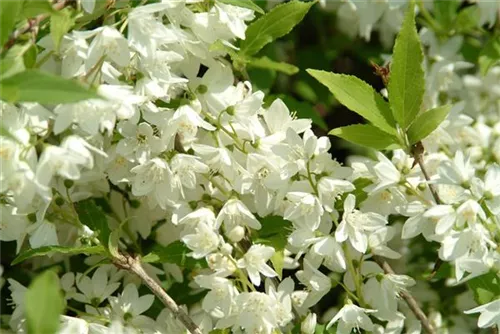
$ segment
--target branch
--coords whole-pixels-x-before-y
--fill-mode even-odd
[[[401,291],[400,295],[405,301],[410,309],[419,320],[421,322],[422,326],[426,333],[431,334],[436,334],[435,330],[430,323],[427,317],[420,307],[415,299],[411,294],[406,291]],[[377,256],[372,257],[378,265],[379,264],[383,269],[385,273],[390,274],[395,274],[394,270],[391,267],[386,261],[382,259]]]
[[[32,31],[36,34],[38,31],[39,26],[41,22],[50,16],[50,13],[44,13],[38,15],[33,18],[28,19],[28,22],[23,26],[15,30],[11,35],[9,39],[5,44],[2,49],[2,53],[8,51],[16,42],[19,37],[24,34],[28,32]],[[53,10],[58,11],[65,7],[65,6],[69,0],[61,0],[53,5]]]
[[[186,328],[191,334],[202,334],[202,332],[185,311],[179,307],[176,303],[163,289],[163,288],[146,273],[141,264],[139,259],[128,255],[117,254],[113,260],[114,264],[118,267],[132,272],[141,278],[141,279],[149,288],[163,303]]]

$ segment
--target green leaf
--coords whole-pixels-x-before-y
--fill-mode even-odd
[[[320,127],[322,129],[326,131],[328,127],[326,123],[319,113],[311,104],[307,102],[303,102],[299,101],[288,95],[280,95],[280,97],[286,105],[287,105],[291,112],[296,112],[297,118],[304,118],[311,119],[313,123]]]
[[[291,75],[295,74],[299,72],[299,68],[291,64],[283,62],[278,62],[271,59],[267,57],[262,57],[260,58],[251,58],[248,64],[248,66],[278,71],[286,74]]]
[[[38,52],[36,45],[30,45],[26,51],[23,56],[24,64],[26,68],[33,68],[35,65]]]
[[[490,272],[474,278],[468,281],[467,283],[469,287],[473,292],[475,301],[479,304],[485,304],[490,302],[500,296],[500,278],[497,273],[492,271]]]
[[[307,72],[330,90],[337,100],[349,109],[363,117],[369,121],[375,126],[388,133],[396,134],[395,123],[388,103],[370,85],[358,78],[353,76],[322,71],[318,70],[308,69]]]
[[[500,36],[494,36],[489,40],[481,51],[479,57],[478,61],[480,69],[481,74],[485,77],[490,68],[497,64],[500,59]]]
[[[268,216],[259,219],[261,225],[261,229],[257,231],[253,231],[253,240],[257,243],[265,244],[274,248],[276,252],[280,252],[286,247],[287,243],[288,236],[291,231],[291,222],[278,216]],[[273,263],[276,270],[280,270],[279,267],[281,266],[279,257],[276,257]]]
[[[51,14],[56,14],[57,12],[58,11],[54,10],[51,4],[48,0],[26,0],[23,5],[22,12],[23,17],[27,18],[31,18],[36,16],[40,14],[50,13]]]
[[[372,125],[366,124],[356,124],[353,125],[337,128],[330,131],[329,134],[334,135],[353,143],[367,147],[379,150],[387,149],[394,145],[398,145],[397,138],[387,133]]]
[[[182,268],[194,269],[195,268],[203,268],[207,266],[206,261],[202,259],[200,260],[195,259],[187,255],[192,252],[183,242],[178,240],[166,246],[156,245],[151,252],[142,258],[142,262],[149,263],[171,263],[176,264]]]
[[[57,246],[46,246],[27,250],[20,254],[13,260],[11,264],[15,265],[28,259],[34,257],[49,255],[57,253],[70,255],[81,254],[88,254],[86,255],[95,254],[100,254],[105,252],[105,249],[101,246],[85,246],[79,247]]]
[[[78,217],[81,223],[87,226],[98,234],[99,239],[103,245],[108,246],[109,242],[110,233],[110,229],[108,225],[107,219],[105,215],[102,211],[95,203],[92,199],[86,199],[88,200],[81,201],[75,204],[76,212],[77,210]]]
[[[22,5],[22,1],[17,1],[2,0],[0,3],[0,47],[3,47],[8,40],[10,35],[13,31],[21,9]]]
[[[407,131],[408,139],[411,145],[415,144],[426,137],[434,131],[446,118],[451,108],[451,105],[445,105],[427,111],[419,115],[415,120],[410,126]]]
[[[481,16],[480,10],[478,6],[469,6],[460,11],[455,22],[455,28],[458,33],[466,34],[471,32],[476,29],[479,20]]]
[[[422,104],[425,88],[424,71],[422,67],[423,57],[422,48],[415,24],[415,12],[413,3],[410,3],[402,26],[395,43],[392,60],[390,68],[390,75],[388,87],[390,105],[395,119],[400,126],[405,130],[415,118],[419,112]]]
[[[460,5],[460,2],[453,0],[437,0],[433,2],[433,13],[436,19],[440,26],[444,29],[451,29],[457,15],[457,11]]]
[[[252,1],[253,0],[218,0],[218,2],[234,6],[251,9],[261,14],[265,13],[263,9]]]
[[[28,334],[39,334],[56,333],[60,322],[59,318],[64,309],[64,300],[60,291],[59,280],[56,274],[52,271],[46,271],[35,278],[27,290],[25,296],[25,312]]]
[[[47,104],[70,103],[93,98],[100,98],[97,94],[85,88],[76,81],[63,78],[36,70],[27,70],[0,80],[0,98],[11,103],[18,102],[35,102]]]
[[[58,12],[58,15],[52,15],[50,22],[50,33],[54,42],[55,49],[58,54],[59,52],[59,48],[63,37],[75,24],[75,18],[73,17],[73,13],[71,9],[66,7]]]
[[[285,254],[284,253],[284,249],[275,250],[275,252],[273,255],[270,259],[271,262],[280,280],[282,279],[282,275],[283,271]]]
[[[242,42],[240,48],[240,53],[250,56],[255,54],[267,44],[289,33],[304,17],[315,2],[307,2],[291,1],[274,7],[271,11],[261,17],[248,26],[246,33],[246,38]]]
[[[30,44],[18,44],[14,45],[9,49],[4,57],[0,59],[0,80],[8,77],[25,70],[24,55],[28,50],[30,48]]]

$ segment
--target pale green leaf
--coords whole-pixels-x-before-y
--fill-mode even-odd
[[[0,99],[13,103],[16,102],[35,102],[47,104],[70,103],[93,98],[99,98],[99,96],[90,90],[85,88],[77,82],[73,80],[63,78],[36,70],[27,70],[5,78],[0,81]]]
[[[248,64],[249,67],[254,67],[273,70],[284,73],[290,75],[296,74],[299,70],[299,68],[293,65],[288,63],[275,61],[267,57],[262,57],[260,58],[251,58]]]
[[[424,71],[422,67],[423,57],[422,48],[415,24],[415,14],[414,5],[410,4],[408,9],[402,26],[395,43],[392,60],[390,68],[390,75],[388,87],[389,99],[394,118],[403,129],[407,128],[419,113],[423,98],[425,88]]]
[[[370,85],[358,78],[353,76],[322,71],[318,70],[308,69],[307,72],[321,83],[327,87],[337,100],[349,109],[363,117],[377,127],[384,131],[392,134],[396,134],[395,123],[389,105],[380,94],[375,91]]]
[[[308,2],[293,1],[275,6],[272,10],[261,17],[248,26],[246,33],[246,37],[241,44],[241,53],[250,56],[255,54],[267,44],[289,33],[304,17],[315,2]]]
[[[52,4],[47,0],[25,0],[23,6],[22,11],[22,15],[26,18],[32,18],[40,14],[50,13],[51,14],[55,14],[58,12],[57,11],[53,9]]]
[[[108,246],[109,242],[110,234],[110,229],[107,220],[106,216],[99,206],[98,207],[92,199],[88,199],[76,203],[75,207],[78,215],[78,217],[81,223],[87,226],[95,232],[98,233],[98,237],[102,244]]]
[[[195,259],[188,255],[192,251],[181,241],[178,240],[166,246],[162,246],[158,244],[154,246],[153,250],[142,258],[142,262],[149,263],[171,263],[176,264],[182,268],[192,269],[197,268],[201,268],[206,267],[206,260],[199,260]]]
[[[500,278],[497,273],[492,271],[487,273],[469,280],[467,283],[469,287],[474,293],[474,298],[478,304],[484,304],[488,303],[497,298],[500,297]]]
[[[56,274],[52,271],[46,271],[34,279],[27,290],[24,298],[25,312],[28,334],[39,334],[56,333],[58,329],[60,321],[59,319],[64,309],[64,300],[60,290],[59,280]]]
[[[485,76],[491,67],[498,63],[500,59],[500,36],[494,36],[489,40],[481,51],[478,60],[480,71],[483,76]]]
[[[398,145],[397,138],[387,133],[372,125],[366,124],[356,124],[353,125],[337,128],[330,131],[329,134],[334,135],[350,142],[363,146],[380,150],[386,149],[394,145]]]
[[[52,15],[50,22],[50,33],[54,42],[54,47],[57,53],[59,49],[63,36],[75,25],[75,20],[72,9],[66,7],[58,12],[58,15]]]
[[[3,47],[8,40],[10,35],[13,31],[19,15],[22,5],[22,1],[18,1],[2,0],[0,3],[0,47]]]
[[[252,1],[253,0],[218,0],[218,2],[226,4],[244,8],[250,9],[255,11],[261,14],[265,13],[263,9]]]
[[[275,252],[271,258],[270,259],[271,262],[280,280],[282,279],[282,275],[283,271],[285,254],[284,253],[284,249],[278,249],[280,250],[275,250]]]
[[[8,77],[20,72],[24,71],[26,68],[24,62],[24,54],[28,51],[31,46],[28,42],[25,44],[16,44],[11,47],[7,52],[4,57],[0,59],[0,80]]]
[[[412,145],[418,142],[426,137],[436,129],[446,118],[450,110],[451,106],[449,105],[445,105],[427,111],[419,115],[415,120],[410,126],[407,131],[408,140]]]
[[[100,254],[105,252],[105,249],[100,245],[98,246],[82,246],[78,247],[58,246],[46,246],[27,250],[18,255],[12,262],[12,265],[15,265],[29,258],[42,256],[54,254],[58,253],[61,254],[73,255],[78,254],[88,254],[86,255],[95,254]]]

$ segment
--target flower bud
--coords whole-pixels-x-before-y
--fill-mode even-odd
[[[235,227],[227,233],[227,237],[233,242],[238,242],[243,239],[243,238],[245,235],[245,231],[243,227],[238,225],[238,226]]]
[[[317,321],[317,317],[315,313],[309,313],[306,318],[302,321],[301,326],[301,333],[304,334],[313,334],[315,331]]]

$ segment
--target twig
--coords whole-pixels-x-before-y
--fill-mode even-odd
[[[424,177],[428,183],[429,189],[437,205],[438,204],[443,204],[436,190],[432,184],[430,184],[430,177],[425,167],[423,159],[423,155],[425,150],[423,146],[422,142],[417,142],[412,148],[412,154],[415,162],[419,165],[421,170]],[[435,262],[430,277],[429,275],[429,280],[433,278],[444,262],[438,257]]]
[[[40,23],[44,20],[50,16],[50,13],[46,13],[40,14],[32,18],[27,20],[29,21],[23,26],[15,30],[11,35],[8,41],[4,45],[1,52],[5,52],[11,48],[15,43],[20,36],[28,32],[32,31],[37,33]],[[53,10],[58,11],[65,7],[65,6],[69,0],[61,0],[53,5]]]
[[[426,333],[431,334],[436,334],[435,330],[430,323],[427,317],[420,307],[417,302],[411,294],[406,291],[401,291],[399,294],[405,301],[411,310],[414,314],[419,320],[421,322],[422,326]],[[394,270],[391,267],[386,261],[382,259],[377,256],[372,257],[383,269],[385,273],[390,274],[395,274]]]
[[[141,279],[149,288],[163,303],[186,328],[191,334],[202,334],[202,332],[185,311],[179,307],[176,303],[163,289],[156,281],[146,273],[141,264],[139,259],[128,255],[118,254],[113,261],[116,266],[134,273],[141,278]]]

